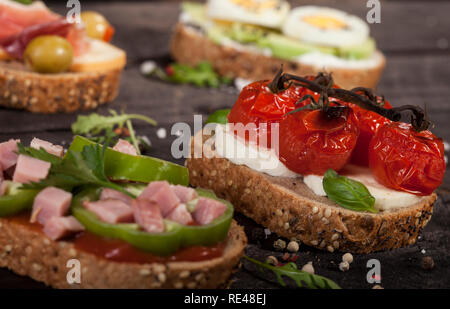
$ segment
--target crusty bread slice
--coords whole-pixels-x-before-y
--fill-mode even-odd
[[[74,59],[71,72],[56,74],[41,74],[30,71],[23,63],[6,58],[0,51],[0,105],[10,108],[23,109],[37,113],[51,113],[64,112],[68,113],[80,110],[87,110],[96,108],[100,105],[112,101],[117,97],[121,73],[126,63],[126,55],[124,51],[107,43],[91,39],[91,49],[88,53]]]
[[[325,197],[315,195],[303,182],[301,178],[291,178],[273,177],[266,174],[257,172],[243,165],[236,165],[224,158],[220,158],[213,150],[207,157],[203,155],[202,158],[190,158],[185,162],[190,174],[190,185],[211,189],[220,197],[232,202],[236,210],[251,218],[255,221],[281,236],[289,238],[296,237],[306,244],[312,246],[332,252],[337,250],[358,253],[366,253],[397,248],[415,243],[419,233],[431,219],[436,193],[426,197],[418,204],[403,208],[380,212],[376,214],[352,211],[341,207]],[[203,141],[207,140],[209,136],[204,136]]]
[[[55,288],[118,288],[122,289],[171,288],[216,288],[224,285],[238,264],[246,245],[247,239],[242,228],[233,221],[222,257],[200,262],[177,262],[145,264],[130,263],[109,261],[87,252],[76,249],[71,241],[53,241],[46,237],[41,231],[7,218],[0,218],[0,267],[6,267],[20,275],[28,276]],[[71,259],[79,259],[81,270],[81,284],[69,284],[66,279],[69,269],[66,264]]]
[[[170,49],[173,57],[179,63],[190,65],[195,65],[203,61],[209,61],[213,66],[216,71],[222,75],[233,77],[239,77],[251,80],[261,80],[272,79],[283,63],[285,72],[296,74],[300,76],[311,75],[315,75],[324,68],[298,62],[283,60],[265,55],[262,53],[256,53],[227,46],[219,45],[210,40],[199,31],[189,26],[179,22],[175,27]],[[348,89],[356,87],[360,87],[374,88],[378,82],[385,65],[385,59],[381,52],[377,51],[377,55],[380,59],[378,66],[369,69],[351,68],[328,67],[327,70],[333,73],[333,77],[336,84],[343,88]]]

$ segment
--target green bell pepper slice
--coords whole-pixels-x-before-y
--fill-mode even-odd
[[[174,253],[181,248],[191,246],[206,246],[216,244],[226,239],[231,223],[234,211],[232,206],[229,202],[219,199],[210,191],[197,189],[199,196],[213,198],[222,202],[226,205],[226,210],[224,214],[208,225],[198,226],[185,226],[169,220],[165,220],[166,231],[161,233],[150,233],[140,230],[136,224],[111,224],[100,221],[96,215],[83,207],[83,201],[88,200],[94,201],[98,199],[102,188],[89,188],[82,191],[73,198],[71,206],[72,213],[79,222],[85,227],[87,231],[100,236],[122,240],[134,246],[139,249],[162,256],[166,256]]]
[[[31,208],[35,197],[41,190],[34,189],[32,190],[16,188],[6,195],[0,197],[0,217],[2,217],[14,215]]]
[[[111,180],[121,180],[141,182],[146,183],[157,180],[166,180],[173,184],[179,184],[187,186],[189,183],[189,176],[187,168],[180,165],[152,157],[144,156],[134,156],[116,151],[111,148],[108,148],[105,153],[105,173]],[[86,138],[76,135],[69,149],[80,153],[85,145],[94,145],[95,143]]]

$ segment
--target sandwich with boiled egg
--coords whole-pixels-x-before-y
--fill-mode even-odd
[[[183,3],[179,20],[175,28],[171,46],[171,52],[175,60],[184,64],[195,65],[203,61],[209,61],[220,74],[231,77],[239,77],[253,81],[271,78],[283,63],[286,71],[300,75],[314,75],[321,71],[332,72],[336,83],[344,88],[352,88],[358,86],[372,88],[376,86],[385,65],[385,57],[376,47],[375,40],[371,37],[367,23],[357,17],[336,9],[314,6],[302,6],[291,9],[288,1],[274,0],[208,0],[206,5],[193,3]]]
[[[126,63],[126,52],[108,43],[113,35],[114,29],[101,14],[94,12],[81,12],[81,23],[71,22],[47,8],[43,2],[35,1],[28,4],[12,0],[0,0],[0,105],[11,108],[24,109],[32,112],[45,113],[70,112],[95,108],[114,99],[117,95],[121,73]]]

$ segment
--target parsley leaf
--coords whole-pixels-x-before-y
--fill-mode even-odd
[[[282,266],[274,266],[267,263],[262,262],[244,255],[244,259],[254,264],[263,272],[264,269],[270,270],[275,274],[280,285],[284,287],[286,286],[283,276],[288,277],[295,281],[296,285],[299,287],[305,287],[313,289],[340,289],[340,286],[333,281],[329,279],[319,275],[312,274],[298,269],[295,263],[288,263]]]
[[[51,168],[48,177],[38,182],[34,182],[21,186],[25,189],[31,189],[42,188],[50,186],[54,186],[66,189],[86,185],[94,185],[111,188],[126,194],[134,198],[134,195],[121,186],[110,181],[106,176],[104,170],[104,158],[106,146],[94,145],[86,145],[81,152],[77,152],[69,150],[65,157],[58,162],[53,162]],[[42,152],[46,152],[42,148],[40,153],[28,151],[28,155],[39,159],[43,159]]]

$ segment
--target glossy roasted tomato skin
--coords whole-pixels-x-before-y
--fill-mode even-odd
[[[272,93],[268,87],[269,81],[258,81],[250,84],[243,88],[236,102],[228,115],[228,123],[242,123],[243,125],[254,124],[258,142],[267,136],[267,147],[271,147],[271,132],[270,128],[272,123],[277,123],[289,112],[295,109],[295,103],[303,97],[305,90],[303,87],[292,85],[287,89],[276,94]],[[249,134],[244,137],[248,140]]]
[[[378,182],[392,189],[403,191],[422,196],[429,195],[442,183],[445,171],[444,146],[442,141],[429,131],[416,132],[410,124],[394,122],[381,127],[372,139],[369,146],[369,165],[371,170]]]
[[[380,127],[392,122],[390,120],[372,111],[366,110],[352,103],[346,104],[351,107],[354,111],[359,124],[360,133],[354,150],[351,159],[351,163],[359,165],[369,167],[368,151],[370,142]],[[389,109],[393,108],[390,103],[386,101],[383,107]]]
[[[322,110],[303,110],[295,113],[288,116],[280,122],[279,158],[290,170],[303,175],[307,175],[311,174],[322,175],[330,168],[336,171],[341,170],[348,162],[355,146],[358,137],[359,131],[356,118],[352,109],[348,108],[342,116],[330,120]]]

